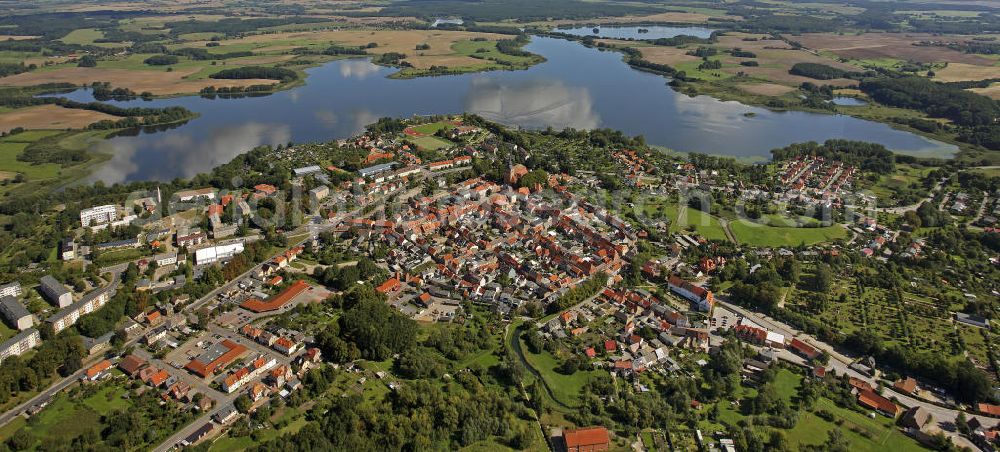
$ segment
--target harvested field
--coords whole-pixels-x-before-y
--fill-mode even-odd
[[[14,40],[14,41],[35,39],[39,37],[37,36],[14,35],[0,35],[0,41]]]
[[[925,34],[885,33],[866,33],[858,35],[839,35],[831,33],[808,33],[794,38],[808,48],[821,51],[829,51],[843,58],[856,59],[874,59],[889,58],[922,62],[927,63],[938,62],[961,63],[975,65],[990,66],[994,61],[979,55],[968,54],[940,46],[918,46],[913,44],[922,41],[939,41],[943,38]],[[960,40],[965,37],[949,35],[948,40]]]
[[[808,51],[795,49],[783,41],[772,39],[765,39],[760,35],[734,33],[720,38],[716,47],[728,49],[738,48],[745,51],[753,52],[758,57],[750,59],[728,56],[722,57],[722,63],[735,66],[725,68],[724,71],[734,74],[741,72],[777,83],[796,87],[807,81],[816,83],[816,80],[787,73],[794,64],[804,62],[819,63],[846,70],[858,70],[857,67],[825,58]],[[822,82],[834,86],[850,86],[856,84],[855,80],[835,79]],[[755,60],[760,65],[756,67],[749,67],[739,66],[740,61]],[[748,41],[744,39],[758,39]]]
[[[762,83],[760,84],[742,84],[736,85],[742,90],[752,94],[768,96],[779,96],[795,90],[795,88],[789,86],[770,83]]]
[[[0,132],[5,132],[17,127],[28,129],[65,129],[69,128],[80,129],[100,120],[117,120],[121,118],[103,113],[89,110],[64,108],[53,105],[44,105],[18,109],[0,114]]]
[[[655,46],[651,47],[644,47],[638,48],[641,52],[643,58],[654,63],[674,66],[681,63],[697,61],[701,59],[700,58],[686,54],[687,49],[672,47]]]
[[[410,62],[416,68],[428,68],[434,65],[452,67],[484,65],[484,61],[458,54],[451,48],[454,43],[479,37],[491,40],[509,39],[509,36],[486,33],[432,30],[391,30],[381,31],[340,30],[336,31],[296,32],[249,36],[244,38],[220,41],[220,50],[229,46],[252,47],[256,50],[294,44],[285,44],[289,42],[328,42],[348,46],[361,46],[374,42],[378,46],[369,50],[370,53],[377,54],[395,52],[407,55],[406,61]],[[430,50],[414,50],[417,44],[429,44]],[[195,42],[195,46],[204,45],[204,42]],[[270,46],[263,45],[267,43],[276,43]]]
[[[997,100],[1000,100],[1000,83],[992,83],[989,87],[985,88],[976,88],[969,90],[983,95],[984,95]]]
[[[1000,78],[1000,66],[983,66],[960,63],[949,63],[946,68],[935,70],[935,80],[947,82],[962,81],[980,80],[996,78]]]
[[[142,70],[66,67],[49,71],[36,71],[0,78],[0,85],[29,86],[44,83],[71,83],[77,85],[88,85],[94,82],[110,82],[112,86],[128,88],[138,93],[147,91],[156,95],[165,95],[183,93],[195,93],[206,86],[226,87],[276,83],[272,80],[257,79],[243,80],[216,80],[212,79],[190,80],[184,78],[200,71],[200,68],[180,69],[169,72],[158,70]]]

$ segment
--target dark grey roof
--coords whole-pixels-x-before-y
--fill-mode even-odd
[[[44,290],[52,294],[57,297],[70,292],[65,286],[50,275],[45,275],[39,280],[40,284]]]
[[[20,319],[31,315],[21,303],[16,299],[7,295],[6,297],[0,298],[0,313],[4,318],[13,323],[15,323]]]

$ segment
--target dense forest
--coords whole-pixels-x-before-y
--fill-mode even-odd
[[[861,75],[859,72],[847,71],[823,64],[815,63],[807,63],[803,62],[794,64],[789,71],[790,74],[802,76],[820,80],[827,80],[841,78],[855,78]]]
[[[902,77],[898,78],[883,78],[862,81],[860,89],[877,101],[886,105],[923,111],[931,116],[949,119],[962,126],[981,126],[995,124],[1000,114],[1000,106],[996,101],[981,95],[966,91],[960,88],[934,82],[922,77]]]

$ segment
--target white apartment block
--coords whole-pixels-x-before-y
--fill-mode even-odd
[[[0,285],[0,298],[7,296],[16,298],[21,296],[23,292],[21,285],[17,280],[8,284]]]
[[[86,227],[92,224],[101,224],[113,222],[117,219],[117,208],[113,205],[103,205],[80,210],[80,218],[82,226]]]
[[[23,354],[29,350],[38,346],[42,342],[39,331],[34,328],[29,328],[19,333],[12,338],[0,345],[0,362],[11,356],[18,356]]]

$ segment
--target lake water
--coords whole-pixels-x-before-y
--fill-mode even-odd
[[[836,105],[843,106],[862,106],[867,105],[866,101],[852,97],[837,96],[832,99],[831,102]]]
[[[553,31],[580,36],[593,36],[605,38],[624,39],[653,39],[668,38],[683,35],[695,36],[701,38],[706,38],[710,37],[713,30],[708,28],[700,27],[643,26],[642,27],[630,26],[606,26],[592,27],[579,27],[562,29],[558,28]],[[639,32],[640,28],[648,31],[644,33]],[[599,33],[594,33],[595,27]]]
[[[146,132],[104,140],[95,149],[113,156],[90,176],[108,183],[138,180],[168,180],[205,172],[258,145],[318,141],[350,137],[378,118],[469,112],[509,125],[536,128],[613,128],[631,135],[643,135],[649,143],[677,150],[744,157],[769,158],[769,150],[798,142],[843,138],[879,142],[898,152],[945,157],[953,155],[957,148],[883,125],[846,116],[796,112],[776,112],[704,96],[690,97],[669,89],[666,78],[632,69],[623,63],[619,53],[586,48],[576,42],[536,37],[526,48],[545,56],[549,61],[526,70],[398,80],[385,78],[396,69],[375,66],[365,59],[338,60],[309,70],[306,85],[268,96],[233,99],[208,99],[192,96],[182,98],[112,102],[120,105],[153,106],[181,105],[202,115],[184,125],[156,133]],[[89,90],[78,90],[65,96],[82,101],[93,100]]]

